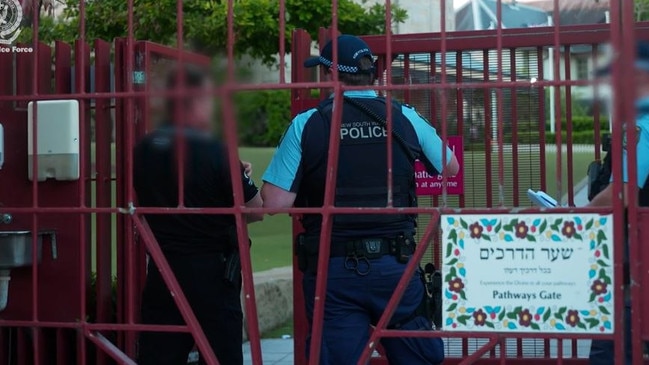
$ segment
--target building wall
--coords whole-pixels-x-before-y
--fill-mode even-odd
[[[453,31],[455,28],[455,18],[453,0],[445,0],[445,11],[441,12],[441,0],[393,0],[391,4],[396,5],[406,10],[408,14],[408,19],[402,24],[395,25],[394,30],[396,34],[405,34],[418,33],[437,32],[441,31],[441,14],[444,14],[446,22],[446,31]],[[370,0],[365,5],[370,6],[376,4],[385,4],[385,0]]]

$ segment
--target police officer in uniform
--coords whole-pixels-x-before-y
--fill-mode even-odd
[[[397,207],[416,207],[413,159],[420,159],[432,174],[445,169],[450,176],[457,173],[459,165],[451,150],[446,148],[446,161],[442,160],[444,146],[434,128],[410,106],[387,102],[372,89],[376,73],[372,53],[365,42],[355,36],[343,35],[338,37],[338,64],[339,78],[345,85],[366,86],[365,90],[344,92],[344,105],[333,105],[333,98],[324,101],[316,108],[305,111],[293,119],[263,177],[262,195],[265,207],[273,208],[302,207],[319,207],[323,205],[332,108],[343,107],[341,131],[332,137],[340,139],[340,152],[336,185],[335,204],[340,207],[386,207],[388,194],[387,175],[387,133],[393,133],[393,205]],[[356,364],[368,340],[370,326],[377,323],[395,289],[414,250],[415,216],[405,214],[383,215],[354,214],[334,216],[331,246],[320,365]],[[444,359],[443,342],[438,338],[386,338],[381,340],[391,364],[399,365],[438,364]],[[303,288],[305,296],[308,319],[312,320],[315,294],[317,257],[322,217],[316,213],[301,218],[305,233],[298,239],[297,253],[304,276]],[[417,310],[422,302],[424,287],[419,272],[412,277],[392,320],[391,327],[406,330],[431,330],[431,321],[418,314]],[[305,61],[305,67],[322,66],[328,76],[332,71],[332,45],[330,41],[322,50],[320,56]],[[393,132],[384,129],[387,106],[393,108]]]
[[[639,206],[649,206],[649,77],[649,42],[638,42],[636,46],[636,71],[634,75],[637,98],[636,103],[637,114],[635,126],[638,137],[637,141],[627,141],[624,136],[622,163],[625,198],[626,203],[628,175],[627,156],[627,148],[637,148],[637,182],[639,190]],[[602,340],[592,341],[589,359],[591,365],[609,365],[614,364],[614,341]],[[628,287],[628,278],[625,278],[625,304],[625,324],[626,328],[625,337],[625,365],[631,365],[631,311]],[[589,205],[593,207],[613,206],[613,184],[610,184],[592,199]],[[628,276],[629,262],[628,243],[624,241],[625,247],[625,276]],[[609,74],[611,66],[610,65],[597,72],[601,76]],[[625,128],[629,127],[628,123]]]
[[[241,281],[234,216],[202,214],[150,214],[146,219],[188,300],[220,363],[226,365],[242,365],[242,312],[240,300]],[[170,73],[167,86],[174,90],[178,78],[184,78],[185,90],[194,91],[205,90],[205,95],[174,98],[167,101],[169,118],[181,115],[186,123],[181,127],[168,122],[145,137],[135,148],[134,179],[139,205],[146,207],[175,207],[179,206],[176,149],[175,141],[179,133],[185,136],[184,205],[191,208],[208,207],[233,207],[233,192],[228,161],[223,144],[214,138],[212,133],[213,97],[209,92],[212,87],[208,74],[197,68],[185,67]],[[187,364],[188,355],[194,346],[194,341],[190,333],[142,332],[139,343],[139,365],[174,365]],[[142,299],[142,322],[148,324],[183,325],[184,322],[170,293],[153,261],[149,260],[147,277]],[[241,164],[244,198],[248,207],[262,207],[259,191]],[[262,215],[248,215],[248,221],[261,220]]]

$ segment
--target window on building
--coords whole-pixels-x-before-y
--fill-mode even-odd
[[[590,78],[589,77],[588,60],[587,58],[577,58],[576,61],[576,73],[577,79],[581,80]]]

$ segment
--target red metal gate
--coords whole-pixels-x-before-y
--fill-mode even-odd
[[[596,64],[603,47],[621,34],[611,30],[615,25],[603,25],[423,34],[367,36],[363,37],[379,60],[384,77],[378,89],[384,94],[413,105],[436,126],[445,141],[451,135],[462,136],[466,145],[474,145],[469,128],[464,124],[468,118],[463,103],[477,92],[484,92],[483,103],[475,107],[485,115],[484,130],[478,143],[484,153],[473,154],[465,151],[465,166],[480,166],[488,171],[484,180],[476,179],[469,181],[473,189],[457,196],[420,197],[420,213],[432,214],[432,218],[420,217],[419,227],[428,227],[420,236],[421,252],[417,256],[441,266],[441,244],[431,233],[437,229],[438,213],[449,213],[460,207],[465,214],[516,213],[535,212],[526,196],[527,188],[547,190],[550,184],[556,184],[556,196],[572,207],[575,203],[575,187],[585,175],[586,166],[575,165],[573,159],[574,149],[581,147],[573,145],[572,88],[594,84],[571,75],[571,48],[585,46]],[[456,333],[418,333],[417,336],[440,336],[448,339],[447,348],[448,363],[498,363],[588,363],[583,354],[578,355],[578,336],[520,335],[495,334],[481,337],[474,333]],[[293,37],[293,81],[308,84],[314,81],[313,75],[298,67],[311,55],[312,39],[306,31],[298,30]],[[307,328],[301,289],[297,284],[294,289],[295,305],[295,364],[307,364],[304,353]],[[555,94],[557,100],[565,100],[565,116],[561,116],[561,103],[549,111],[558,119],[555,137],[546,142],[546,90]],[[394,307],[387,307],[388,317],[381,320],[374,331],[364,355],[370,356],[378,339],[389,336],[414,336],[404,331],[385,330],[385,326]],[[307,90],[294,90],[292,113],[296,114],[315,105],[326,96],[321,88],[320,98],[315,97]],[[593,113],[594,145],[589,150],[597,160],[601,158],[602,117],[599,104],[595,101]],[[639,350],[646,337],[641,310],[634,312],[634,348]],[[641,303],[647,300],[639,289],[646,280],[639,276],[641,269],[632,274],[637,281],[632,294],[634,308],[646,308]],[[634,33],[638,39],[649,39],[649,24],[639,23],[625,30],[624,34]],[[556,50],[563,55],[563,60],[555,56],[555,75],[544,75],[544,59]],[[631,235],[644,232],[640,229],[645,209],[632,208],[638,216],[630,226]],[[323,45],[337,33],[334,29],[320,29],[319,44]],[[546,150],[550,143],[555,143],[556,161],[546,161]],[[615,243],[623,241],[620,220],[616,219]],[[637,240],[632,245],[638,257],[647,257]],[[521,60],[520,53],[527,54],[526,68],[523,72],[517,65]],[[617,352],[624,335],[616,330],[615,339]],[[319,273],[320,290],[325,290],[326,275]],[[634,363],[642,360],[642,351],[635,350]],[[346,88],[334,86],[334,99]],[[373,363],[388,363],[383,357],[372,357]],[[510,149],[512,161],[509,167],[504,151]],[[294,270],[294,283],[301,283],[301,274]],[[617,218],[623,208],[618,203],[613,211]],[[424,252],[431,238],[435,243],[429,253]],[[523,95],[528,97],[522,109],[518,99]],[[298,220],[294,218],[295,234],[301,231]],[[319,328],[321,317],[316,316],[314,328]],[[548,163],[554,163],[557,168],[550,170],[546,168]],[[617,108],[614,121],[621,117],[622,113]],[[643,260],[637,260],[634,269],[638,270]],[[614,144],[619,143],[620,131],[613,130],[618,139]],[[619,262],[616,266],[616,276],[621,272]],[[330,212],[342,213],[346,210],[334,209]],[[616,291],[617,298],[622,298],[621,291]],[[562,138],[561,127],[567,130]],[[330,159],[337,155],[330,151]],[[587,212],[594,209],[573,210]],[[511,130],[504,128],[506,122]]]
[[[163,58],[207,65],[211,60],[183,51],[182,2],[178,2],[177,50],[133,39],[133,1],[128,1],[128,37],[114,42],[94,41],[92,49],[86,44],[84,22],[79,25],[80,40],[73,46],[57,42],[53,48],[40,42],[35,31],[33,53],[0,53],[0,70],[5,77],[0,83],[0,110],[3,116],[5,162],[0,171],[0,214],[7,214],[2,234],[29,240],[31,249],[42,245],[41,263],[12,268],[8,307],[0,313],[0,364],[89,363],[134,363],[136,332],[149,330],[190,331],[210,363],[217,363],[142,214],[198,213],[235,214],[238,222],[244,281],[244,295],[254,364],[262,363],[248,244],[243,215],[252,211],[243,207],[241,185],[234,181],[236,206],[228,209],[158,209],[134,206],[131,148],[155,117],[156,97],[163,95],[155,88],[155,69]],[[633,22],[633,1],[611,0],[611,25],[503,30],[499,24],[494,31],[374,36],[365,37],[386,71],[378,91],[413,104],[437,126],[443,139],[455,134],[474,144],[482,153],[469,155],[471,166],[481,166],[489,172],[483,181],[473,180],[475,188],[457,197],[421,198],[421,207],[410,211],[431,217],[420,221],[421,241],[415,257],[441,262],[437,233],[440,214],[455,212],[457,206],[463,214],[539,212],[525,205],[524,191],[534,180],[542,190],[556,184],[556,197],[567,193],[567,203],[574,203],[575,172],[573,143],[570,89],[589,82],[572,79],[568,66],[562,76],[560,50],[586,44],[594,55],[603,43],[611,41],[617,53],[612,83],[618,102],[613,120],[634,120],[632,80],[633,38],[649,39],[649,25]],[[450,363],[497,362],[578,363],[576,335],[525,335],[433,332],[408,333],[384,329],[415,265],[410,265],[363,355],[368,360],[379,338],[390,336],[440,336],[459,340],[449,342]],[[27,105],[32,100],[79,100],[80,179],[74,181],[28,181]],[[649,222],[649,211],[631,203],[627,211],[632,263],[633,341],[636,351],[649,337],[649,326],[642,325],[649,314],[649,293],[640,290],[649,280],[649,251],[639,243]],[[159,266],[188,326],[160,327],[137,324],[138,302],[144,271],[144,247]],[[230,78],[217,92],[226,102],[235,91],[284,88],[293,90],[293,113],[315,105],[309,89],[333,89],[337,101],[346,88],[337,82],[316,83],[298,66],[309,53],[311,40],[304,31],[294,33],[292,83],[287,85],[282,61],[278,85],[238,85]],[[559,100],[565,92],[567,140],[564,169],[561,103],[549,111],[557,118],[555,171],[547,172],[545,92],[546,88]],[[334,208],[331,181],[335,180],[338,142],[332,138],[326,205],[321,209],[290,209],[275,213],[321,212],[327,225],[332,214],[354,214],[364,208]],[[304,341],[307,329],[299,286],[295,285],[295,363],[304,365]],[[614,213],[615,243],[624,241],[624,205],[619,197],[611,209],[558,209],[557,212]],[[225,103],[222,117],[232,163],[237,159],[236,124],[231,103]],[[235,70],[234,0],[228,0],[228,76]],[[615,335],[603,337],[615,339],[617,364],[622,362],[623,340],[622,300],[617,300]],[[317,300],[311,364],[317,363],[324,303]],[[328,245],[322,245],[317,297],[324,298]],[[280,61],[285,57],[285,1],[280,0]],[[613,152],[620,156],[623,134],[622,123],[613,123]],[[615,277],[619,283],[622,277],[622,245],[615,246]],[[543,74],[543,56],[554,53],[552,82]],[[594,111],[595,155],[599,157],[600,112]],[[614,164],[615,196],[622,196],[620,163]],[[527,71],[519,72],[518,50],[528,52]],[[332,34],[337,34],[337,1],[332,1]],[[537,346],[540,354],[533,359],[524,358],[526,346]],[[38,116],[35,111],[32,143],[37,146]],[[112,267],[118,275],[116,294],[113,300]],[[474,114],[482,116],[482,125],[468,125]],[[38,161],[34,153],[31,176],[38,176]],[[390,1],[386,1],[386,25],[391,26]],[[39,262],[39,249],[32,249],[31,262]],[[634,351],[634,364],[642,363],[642,352]],[[635,151],[629,152],[629,164],[634,165],[637,157]],[[622,286],[615,286],[615,297],[623,298]],[[482,100],[474,106],[465,107],[466,100]],[[635,138],[632,127],[626,130],[629,141]],[[636,169],[630,169],[630,182],[636,181]],[[512,343],[516,350],[514,356],[506,356]],[[635,202],[636,190],[631,188],[629,200]],[[322,242],[328,241],[328,229],[323,230]],[[396,208],[388,207],[381,214],[393,213]],[[511,162],[507,160],[505,149],[511,150]],[[330,33],[321,30],[321,42]],[[557,340],[556,354],[549,347]],[[569,51],[564,64],[570,65]],[[505,72],[504,63],[514,72]],[[96,278],[90,275],[95,264]],[[530,337],[541,341],[529,344]],[[339,112],[333,124],[340,123]],[[559,8],[555,0],[555,19]]]
[[[150,105],[157,81],[181,56],[184,62],[210,66],[210,58],[146,42],[137,42],[119,39],[113,44],[98,39],[90,48],[82,39],[73,46],[58,41],[53,47],[39,42],[33,53],[1,53],[0,68],[5,75],[16,75],[0,82],[5,142],[4,149],[8,154],[1,183],[3,212],[11,218],[3,232],[47,232],[42,238],[41,264],[12,269],[8,305],[0,316],[0,364],[33,364],[107,363],[109,356],[120,363],[129,363],[125,354],[132,358],[135,354],[135,339],[139,309],[139,297],[145,273],[144,248],[141,237],[135,235],[131,213],[133,197],[131,186],[131,150],[136,136],[141,136],[151,127],[155,108]],[[81,160],[80,179],[75,181],[28,182],[27,177],[27,102],[37,100],[64,100],[79,99]],[[195,319],[190,325],[197,328]]]

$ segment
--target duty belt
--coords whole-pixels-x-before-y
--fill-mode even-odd
[[[385,255],[397,255],[398,247],[397,239],[373,238],[368,238],[366,239],[355,240],[340,244],[336,243],[332,243],[330,253],[330,257],[345,257],[350,256],[365,257],[369,259],[379,258]]]
[[[416,246],[414,239],[411,235],[400,235],[394,238],[369,238],[353,240],[345,242],[336,242],[331,244],[330,257],[346,257],[345,264],[349,269],[357,268],[359,263],[369,263],[369,260],[381,258],[386,255],[394,256],[400,263],[407,263],[410,257],[414,252]],[[316,271],[319,244],[319,237],[308,237],[300,235],[297,241],[296,253],[298,257],[298,265],[301,270]]]

